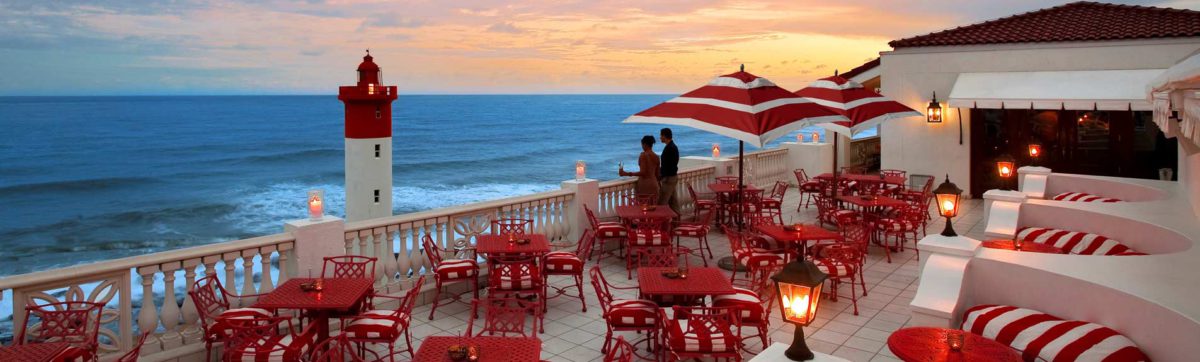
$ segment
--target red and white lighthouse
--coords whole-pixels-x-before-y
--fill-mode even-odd
[[[381,85],[381,68],[375,64],[369,50],[357,68],[358,80],[357,85],[340,87],[338,99],[345,103],[345,165],[346,221],[355,221],[392,216],[392,120],[391,103],[397,99],[397,86],[385,86]]]

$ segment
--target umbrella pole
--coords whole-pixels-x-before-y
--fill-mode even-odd
[[[739,203],[737,207],[736,218],[737,229],[740,235],[743,229],[743,208],[740,203],[743,196],[743,178],[744,176],[742,167],[744,160],[744,141],[739,141],[739,154],[738,177],[738,191],[736,196]],[[733,271],[734,273],[748,271],[747,267],[738,262],[732,255],[719,259],[717,264],[720,269]]]
[[[835,132],[833,135],[834,140],[833,145],[833,171],[832,169],[833,177],[833,198],[840,195],[838,180],[839,176],[838,167],[838,149],[839,137]]]

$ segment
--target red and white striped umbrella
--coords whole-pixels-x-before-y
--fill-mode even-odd
[[[777,86],[768,80],[743,71],[716,77],[706,85],[626,118],[623,123],[647,123],[686,126],[728,136],[761,148],[771,140],[808,125],[841,120],[841,116],[826,108]]]
[[[864,130],[873,128],[887,120],[923,115],[919,112],[870,90],[863,88],[861,84],[836,75],[815,81],[807,87],[795,92],[796,95],[828,108],[842,116],[840,121],[817,124],[822,127],[847,136],[852,136]]]

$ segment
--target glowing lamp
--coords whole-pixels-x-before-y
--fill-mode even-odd
[[[811,135],[811,139],[813,144],[819,143],[819,136],[818,132],[812,132]]]
[[[782,314],[784,321],[796,325],[793,342],[785,352],[786,357],[794,361],[812,360],[815,356],[806,344],[802,327],[807,326],[814,320],[820,300],[821,288],[828,275],[819,270],[816,265],[808,261],[794,261],[784,266],[782,270],[771,278],[774,282],[777,293]]]
[[[948,174],[945,181],[932,191],[935,196],[939,213],[942,216],[946,218],[946,226],[940,235],[947,236],[957,236],[952,227],[951,219],[957,215],[959,210],[961,193],[964,191],[948,180]]]
[[[575,176],[577,181],[581,181],[585,180],[586,176],[586,165],[585,161],[581,160],[577,160],[575,164]]]
[[[720,144],[718,143],[713,143],[712,146],[712,157],[717,160],[720,156]]]
[[[803,143],[804,139],[803,133],[797,133],[796,137],[797,141],[797,143]]]
[[[375,94],[375,84],[371,83],[372,84],[368,84],[368,94],[373,95]]]
[[[311,221],[317,221],[322,220],[324,208],[324,201],[323,190],[309,190],[307,196],[307,204],[309,216]]]
[[[1042,148],[1041,148],[1040,144],[1029,144],[1028,147],[1028,152],[1030,157],[1035,159],[1039,158],[1042,152]]]
[[[936,97],[936,92],[934,92],[933,97],[927,108],[927,123],[942,123],[942,105],[938,101]]]

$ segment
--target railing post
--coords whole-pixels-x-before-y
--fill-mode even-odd
[[[310,270],[313,276],[320,273],[323,265],[323,257],[341,255],[345,254],[345,230],[344,221],[340,218],[326,215],[319,221],[313,221],[306,219],[289,221],[285,223],[284,229],[295,237],[293,259],[296,266],[297,276],[308,277]]]
[[[1020,208],[1026,199],[1026,195],[1018,191],[993,189],[983,193],[984,203],[985,236],[993,238],[1009,239],[1016,235]]]
[[[566,209],[565,222],[570,223],[569,231],[567,235],[566,241],[570,242],[574,242],[578,241],[584,229],[589,228],[589,221],[583,208],[585,205],[590,209],[594,211],[598,210],[599,198],[599,181],[592,179],[586,179],[582,180],[571,180],[561,182],[562,189],[574,191],[574,197],[569,201]]]
[[[920,261],[920,277],[917,291],[910,305],[912,318],[910,324],[914,326],[928,326],[946,328],[955,328],[961,301],[960,297],[968,264],[980,247],[980,241],[962,236],[947,237],[937,234],[930,234],[921,239],[916,246],[924,256]]]
[[[1046,190],[1048,176],[1052,173],[1051,169],[1045,167],[1031,166],[1025,166],[1017,168],[1018,178],[1018,190],[1022,192],[1029,198],[1044,199]]]

